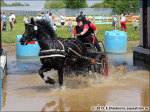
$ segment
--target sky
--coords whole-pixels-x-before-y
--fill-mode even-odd
[[[3,0],[7,3],[10,4],[15,2],[26,3],[27,3],[31,6],[40,6],[44,7],[44,4],[46,0]],[[101,2],[105,0],[87,0],[88,7],[89,6],[90,6],[94,4],[95,3]]]

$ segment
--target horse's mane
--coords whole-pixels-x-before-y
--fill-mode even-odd
[[[45,20],[38,20],[35,22],[41,26],[39,27],[43,27],[40,29],[44,32],[48,33],[49,34],[51,38],[56,38],[57,36],[54,31],[52,27],[51,28],[50,23]]]

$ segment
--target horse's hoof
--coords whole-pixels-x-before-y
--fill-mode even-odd
[[[50,78],[51,77],[47,77],[47,80],[44,82],[51,84],[55,84],[55,80]]]
[[[66,86],[62,86],[62,84],[59,88],[61,89],[59,90],[65,90]]]

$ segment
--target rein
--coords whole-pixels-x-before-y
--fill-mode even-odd
[[[71,48],[69,46],[68,50],[72,51],[72,52],[81,58],[86,59],[92,61],[94,60],[95,62],[94,63],[98,64],[102,64],[102,63],[97,61],[100,61],[96,59],[83,56],[78,53]]]

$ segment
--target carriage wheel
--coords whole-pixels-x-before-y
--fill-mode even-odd
[[[100,66],[100,73],[103,75],[108,76],[108,66],[107,62],[105,58],[104,57],[101,61],[102,64]]]

